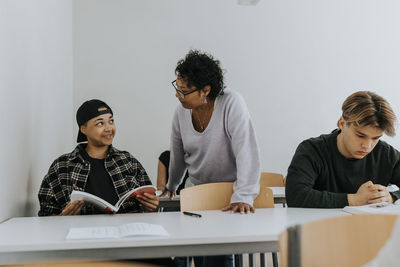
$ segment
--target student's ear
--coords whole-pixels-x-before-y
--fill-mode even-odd
[[[341,116],[339,120],[338,121],[337,125],[339,129],[343,131],[345,124],[347,123],[345,119]]]
[[[80,126],[80,131],[84,134],[86,135],[86,124]]]

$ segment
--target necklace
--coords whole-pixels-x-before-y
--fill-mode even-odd
[[[197,112],[198,123],[199,121],[201,131],[204,131],[204,124],[205,126],[204,120],[201,119],[199,114]]]
[[[206,119],[202,119],[200,115],[199,116],[199,112],[196,112],[196,114],[197,120],[200,125],[198,126],[200,126],[200,130],[202,133],[205,129],[206,121],[208,117],[209,113],[210,109],[211,111],[210,104],[212,103],[208,102],[211,103],[207,105],[207,109],[204,117]],[[192,112],[193,114],[193,111]]]

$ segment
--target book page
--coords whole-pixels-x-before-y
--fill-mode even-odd
[[[167,232],[162,225],[143,223],[131,223],[118,226],[91,227],[77,228],[70,228],[70,229],[65,239],[71,240],[86,239],[98,239],[121,238],[131,236],[169,236],[168,232]]]
[[[151,194],[155,194],[156,190],[156,187],[152,185],[147,185],[132,189],[123,195],[119,201],[117,202],[115,206],[119,209],[119,208],[125,200],[131,197],[133,197],[139,194],[147,193]]]
[[[133,236],[131,235],[138,236],[148,235],[157,236],[168,236],[168,234],[166,230],[160,225],[144,223],[128,223],[130,224],[125,224],[121,226],[120,227],[120,235],[123,236]]]
[[[372,213],[379,214],[393,214],[400,215],[400,205],[392,204],[393,203],[381,202],[383,203],[378,203],[360,206],[347,206],[343,208],[343,211],[354,214]]]
[[[99,208],[101,210],[108,210],[113,212],[117,212],[119,207],[114,206],[108,202],[92,194],[86,192],[74,190],[71,194],[71,202],[75,201],[76,200],[84,200],[84,201],[92,204]]]
[[[87,227],[85,228],[70,228],[70,229],[66,237],[66,239],[99,239],[114,238],[118,238],[119,236],[119,229],[116,227]]]

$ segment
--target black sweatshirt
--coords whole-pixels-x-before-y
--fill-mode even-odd
[[[361,159],[346,159],[339,151],[337,145],[337,136],[341,130],[335,130],[330,134],[322,135],[316,138],[311,138],[302,142],[297,149],[288,170],[286,182],[286,199],[288,206],[293,207],[320,208],[342,208],[348,205],[347,194],[354,194],[362,184],[370,180],[375,184],[386,186],[390,183],[400,187],[400,153],[386,142],[380,140],[371,153]],[[395,199],[400,198],[400,191],[391,193]]]

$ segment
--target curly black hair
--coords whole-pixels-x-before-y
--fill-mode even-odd
[[[175,70],[175,74],[183,79],[188,82],[187,86],[189,87],[195,86],[199,90],[203,89],[205,86],[209,85],[211,88],[208,98],[215,99],[219,95],[223,95],[224,86],[223,75],[223,70],[221,69],[220,62],[207,53],[203,53],[198,50],[190,50],[183,60],[178,61],[177,66]]]

